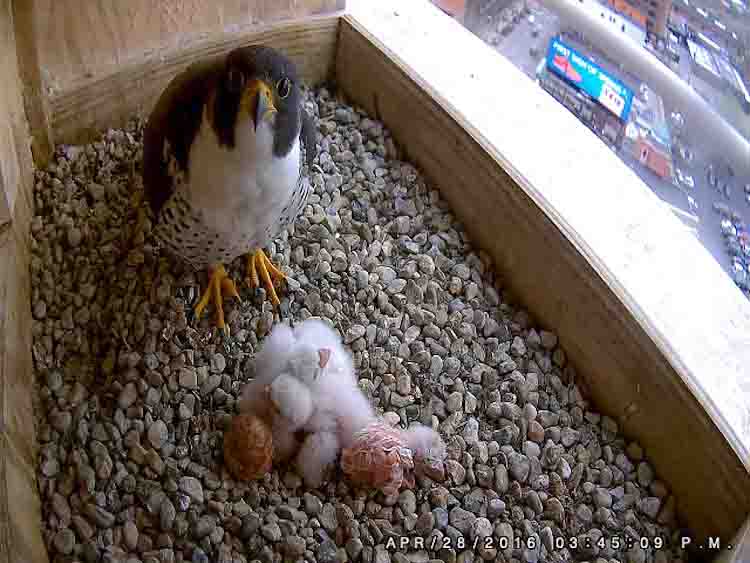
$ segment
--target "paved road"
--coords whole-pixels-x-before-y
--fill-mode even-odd
[[[691,166],[677,162],[678,166],[693,175],[696,185],[694,197],[700,207],[701,229],[700,227],[701,239],[706,247],[722,266],[729,272],[731,264],[731,260],[726,252],[723,238],[720,232],[720,216],[712,210],[713,202],[723,202],[732,210],[737,212],[746,223],[750,217],[750,207],[746,202],[743,189],[744,184],[750,182],[750,178],[744,179],[735,177],[730,183],[730,198],[726,197],[708,184],[706,169],[709,163],[716,162],[710,141],[697,130],[690,127],[690,123],[686,123],[682,137],[683,141],[695,155]],[[696,78],[691,76],[689,54],[686,48],[681,47],[680,76],[690,84],[695,84]],[[668,115],[680,109],[664,106]],[[712,88],[705,84],[703,87]],[[725,181],[726,176],[722,175]]]
[[[688,164],[678,159],[674,163],[682,172],[692,176],[695,186],[692,190],[679,189],[672,182],[663,180],[643,167],[634,159],[629,158],[625,155],[620,156],[652,190],[660,198],[674,208],[682,212],[675,214],[689,227],[693,227],[698,238],[714,258],[725,270],[729,272],[730,262],[720,230],[720,217],[712,208],[714,201],[729,202],[708,185],[704,167],[700,162],[700,156],[695,156],[692,162]],[[697,224],[685,218],[686,214],[697,217]],[[688,197],[692,197],[697,209],[690,204]]]
[[[551,12],[538,8],[534,2],[528,2],[530,17],[521,18],[509,35],[502,37],[497,49],[501,53],[531,78],[535,78],[535,70],[541,59],[545,56],[551,37],[559,31],[559,25],[558,18]],[[542,28],[535,38],[531,31],[536,27]],[[536,56],[531,56],[530,51],[533,46],[538,50]],[[531,17],[533,22],[528,21]]]

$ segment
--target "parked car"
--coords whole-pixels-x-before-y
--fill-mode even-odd
[[[692,190],[695,185],[692,176],[682,172],[678,167],[675,171],[679,184],[683,186],[688,189]]]
[[[687,199],[689,207],[692,212],[697,213],[699,207],[697,203],[692,196],[687,196]]]
[[[713,206],[712,206],[714,210],[715,211],[723,216],[727,216],[727,217],[731,216],[731,212],[727,205],[725,203],[719,202],[714,202]]]
[[[721,228],[722,234],[726,236],[730,235],[733,237],[737,237],[737,230],[736,228],[729,219],[723,219],[721,222]]]
[[[730,255],[730,256],[737,257],[741,256],[744,254],[742,249],[740,245],[734,237],[728,237],[727,244],[727,249]]]
[[[670,44],[668,44],[667,47],[667,53],[672,60],[676,63],[679,63],[680,59],[680,56],[676,49]]]
[[[708,182],[710,186],[716,188],[717,186],[717,179],[716,175],[714,171],[713,165],[709,165],[707,169],[707,182]]]
[[[732,276],[735,283],[741,289],[746,290],[750,288],[750,285],[748,277],[748,272],[746,266],[737,258],[733,258],[732,267]]]
[[[690,163],[693,159],[693,153],[686,147],[682,143],[678,143],[674,146],[676,146],[676,150],[677,156],[682,159],[686,163]]]

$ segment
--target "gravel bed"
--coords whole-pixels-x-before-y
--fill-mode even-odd
[[[298,222],[271,248],[271,258],[292,275],[284,306],[295,320],[316,316],[332,320],[353,352],[363,390],[394,425],[418,421],[438,427],[448,447],[443,480],[423,478],[388,507],[380,494],[352,490],[341,477],[317,490],[305,490],[295,471],[282,468],[251,484],[232,481],[222,463],[222,432],[234,414],[241,387],[253,373],[253,356],[274,321],[269,303],[243,286],[243,304],[228,299],[226,310],[233,337],[226,342],[212,324],[213,308],[197,323],[189,317],[207,277],[156,251],[145,238],[124,255],[117,244],[135,221],[129,200],[139,181],[142,124],[136,120],[123,130],[110,130],[91,146],[58,146],[54,163],[36,175],[31,260],[34,364],[37,386],[38,482],[43,505],[43,534],[53,562],[121,561],[131,563],[291,561],[388,563],[453,561],[636,563],[682,561],[676,541],[675,500],[636,444],[624,441],[614,420],[596,413],[575,384],[575,372],[554,334],[534,327],[534,321],[500,287],[488,257],[474,248],[447,205],[410,164],[396,160],[396,147],[383,125],[344,105],[324,89],[308,94],[307,104],[319,127],[320,155],[312,175],[315,191]],[[245,276],[241,258],[228,269],[239,283]]]

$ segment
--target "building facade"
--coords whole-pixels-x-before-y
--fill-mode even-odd
[[[665,180],[670,180],[674,174],[674,167],[672,157],[672,140],[665,112],[663,101],[654,90],[642,86],[639,96],[634,98],[629,122],[626,128],[626,134],[632,157],[640,162],[640,164]]]
[[[431,0],[433,4],[452,17],[463,23],[467,4],[466,0]]]
[[[625,16],[632,21],[644,27],[647,32],[662,38],[666,35],[668,22],[672,7],[672,0],[608,0],[609,5],[617,12]]]

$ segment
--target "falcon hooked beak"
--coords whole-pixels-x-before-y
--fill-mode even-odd
[[[244,93],[242,106],[246,114],[252,118],[256,132],[259,125],[262,121],[270,121],[278,111],[273,102],[273,89],[263,79],[253,79],[248,85]]]

